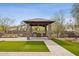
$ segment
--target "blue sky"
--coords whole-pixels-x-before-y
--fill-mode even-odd
[[[19,24],[21,21],[26,20],[33,18],[45,18],[50,19],[54,16],[57,11],[62,10],[65,12],[67,18],[68,17],[70,16],[70,12],[73,4],[64,3],[62,4],[63,3],[57,4],[59,3],[55,4],[57,3],[52,4],[54,3],[48,4],[44,3],[46,4],[43,4],[39,3],[41,4],[36,3],[38,4],[34,3],[36,4],[32,3],[3,3],[1,4],[0,2],[0,16],[3,16],[8,17],[13,19],[17,19],[16,20],[15,24]]]

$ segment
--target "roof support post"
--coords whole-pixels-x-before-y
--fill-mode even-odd
[[[47,35],[50,40],[51,38],[51,32],[52,32],[51,28],[51,24],[49,24],[48,27]]]
[[[30,39],[32,32],[32,26],[29,25],[31,24],[27,24],[27,40],[31,40]]]
[[[45,36],[47,36],[47,26],[45,26]]]

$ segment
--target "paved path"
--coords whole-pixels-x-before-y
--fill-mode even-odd
[[[46,40],[44,41],[51,52],[53,56],[74,56],[74,54],[73,54],[67,50],[60,46],[56,43],[54,41],[50,40],[46,41],[48,40]]]
[[[0,56],[51,56],[53,55],[49,52],[0,52]]]
[[[46,38],[46,37],[41,38],[37,37],[39,38],[31,38],[31,40],[26,40],[26,38],[16,38],[16,40],[15,39],[14,37],[13,39],[11,38],[11,40],[10,39],[9,37],[9,39],[7,38],[5,39],[1,38],[3,39],[0,38],[3,42],[3,40],[10,41],[18,41],[18,40],[21,41],[44,41],[48,48],[50,52],[0,52],[0,55],[7,55],[12,56],[10,55],[17,56],[17,55],[19,56],[23,55],[21,56],[52,56],[50,55],[55,56],[76,56],[70,52],[62,47],[58,45],[58,44],[53,41]]]

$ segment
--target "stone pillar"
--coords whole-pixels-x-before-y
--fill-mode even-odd
[[[32,37],[32,26],[30,26],[30,37]]]
[[[31,32],[31,27],[28,23],[27,25],[27,40],[30,40]]]
[[[47,35],[50,40],[51,38],[51,32],[52,34],[51,29],[51,24],[48,25]]]
[[[45,36],[47,36],[47,26],[45,26]]]

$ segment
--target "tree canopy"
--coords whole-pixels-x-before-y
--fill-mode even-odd
[[[74,3],[76,4],[73,4],[71,12],[73,17],[75,18],[75,23],[76,27],[79,27],[79,4],[78,3]]]
[[[15,20],[13,19],[11,19],[7,17],[0,17],[0,25],[1,31],[4,31],[5,32],[7,28],[13,24]]]

